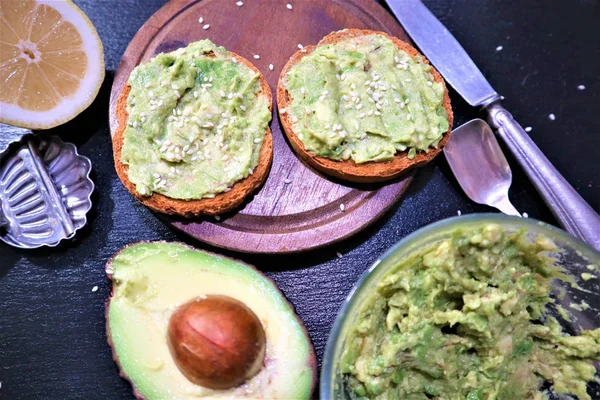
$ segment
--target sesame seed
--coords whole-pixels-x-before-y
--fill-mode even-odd
[[[532,127],[528,126],[529,127],[525,127],[525,131],[527,132],[531,132],[532,131]]]
[[[282,108],[281,110],[280,108],[280,113],[283,114],[284,114],[288,111],[287,110],[286,108]]]
[[[356,107],[357,110],[360,110],[363,106],[363,104],[357,104]]]
[[[383,114],[381,112],[377,111],[376,111],[373,113],[377,116],[381,116]]]
[[[413,117],[412,116],[410,113],[408,114],[406,119],[409,120]]]
[[[373,114],[373,110],[369,110],[367,114],[367,115],[371,116]]]
[[[229,157],[228,155],[224,155],[221,159],[223,161],[227,161]]]
[[[302,44],[298,44],[298,48],[301,49],[303,49],[303,45]]]
[[[92,292],[96,292],[98,290],[98,286],[94,286],[92,289]]]
[[[577,88],[579,90],[585,90],[586,87],[583,85],[578,85]]]
[[[329,129],[331,126],[329,123],[324,126],[325,129]]]
[[[290,184],[292,181],[289,179],[285,179],[284,182],[284,184]]]
[[[204,18],[202,17],[200,17],[198,21],[201,25],[202,24],[204,23]]]
[[[336,252],[336,254],[338,258],[342,258],[342,254],[340,252]]]
[[[404,80],[406,81],[404,82],[410,83],[412,80],[410,78],[408,78]]]
[[[253,174],[253,170],[250,168],[249,167],[248,172],[251,176]]]
[[[146,83],[144,87],[147,89],[151,87],[151,82],[147,82],[149,83]]]
[[[232,61],[233,63],[237,63],[239,61],[234,57],[232,57]]]
[[[318,98],[322,101],[325,100],[326,96],[324,95],[322,95]]]
[[[241,99],[243,99],[244,95],[243,97],[243,94],[242,94],[238,92],[238,93],[235,94],[235,96]]]
[[[300,91],[303,95],[306,91],[307,90],[303,87],[301,87]]]
[[[260,55],[256,54],[252,56],[255,58],[253,59],[260,59]]]
[[[241,1],[239,1],[235,4],[239,7],[242,7],[244,3]]]
[[[210,28],[210,24],[205,24],[203,27],[204,30],[208,30]]]
[[[361,118],[361,119],[365,117],[367,115],[365,113],[361,113],[360,115],[359,113],[359,118]]]
[[[269,64],[269,68],[271,71],[274,70],[274,65],[273,64]]]
[[[503,46],[498,46],[496,49],[497,53],[498,52],[503,50]]]
[[[222,90],[220,90],[220,95],[221,97],[225,97],[226,95],[224,91]]]
[[[427,83],[428,86],[432,86],[433,84],[433,82],[429,81]]]
[[[557,118],[556,117],[555,114],[551,113],[552,114],[549,114],[548,118],[553,121]]]
[[[287,9],[292,10],[293,7],[292,4],[288,3],[286,6]]]
[[[462,214],[461,210],[458,210],[457,213],[458,216],[461,216]]]
[[[339,207],[342,212],[346,211],[345,210],[345,206],[342,202]]]
[[[246,106],[242,105],[240,105],[240,109],[243,111],[246,111]]]
[[[232,99],[233,98],[233,94],[231,93],[230,92],[227,96],[228,99]]]
[[[198,98],[198,93],[199,92],[195,91],[193,93],[194,98]]]

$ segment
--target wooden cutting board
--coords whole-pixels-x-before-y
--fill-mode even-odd
[[[116,74],[112,88],[110,106],[110,123],[112,135],[116,130],[115,105],[132,69],[138,64],[162,52],[169,52],[195,41],[206,38],[248,59],[261,70],[274,94],[281,68],[300,45],[315,44],[328,33],[345,28],[357,28],[379,30],[408,41],[407,35],[395,19],[373,0],[244,0],[242,6],[237,6],[237,0],[172,0],[151,17],[138,32],[126,50]],[[183,220],[165,216],[160,217],[167,223],[195,238],[216,246],[237,251],[253,253],[290,253],[316,248],[347,238],[376,220],[400,198],[412,179],[412,173],[385,185],[354,186],[331,180],[307,166],[294,154],[284,136],[275,109],[271,126],[274,142],[274,160],[270,174],[264,185],[241,209],[221,217],[220,222],[212,218]]]

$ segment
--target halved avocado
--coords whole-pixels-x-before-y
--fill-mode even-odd
[[[137,398],[150,400],[154,399],[217,398],[255,398],[308,399],[314,390],[316,367],[314,351],[304,327],[292,308],[272,281],[254,268],[231,259],[197,250],[179,243],[143,242],[128,246],[115,255],[107,264],[106,271],[113,284],[112,296],[107,300],[107,337],[122,376],[131,382]],[[266,339],[266,349],[260,370],[238,386],[226,390],[212,389],[192,383],[181,370],[182,366],[175,361],[169,328],[174,322],[170,318],[178,309],[182,315],[191,313],[183,308],[191,303],[213,297],[236,299],[245,305],[260,320]],[[208,339],[200,332],[201,341]],[[183,326],[179,318],[172,318]]]

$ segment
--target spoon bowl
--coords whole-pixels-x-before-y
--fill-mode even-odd
[[[508,215],[522,216],[509,201],[508,192],[512,182],[512,173],[509,165],[490,126],[484,121],[480,119],[470,121],[453,131],[451,138],[444,149],[444,153],[451,168],[460,185],[469,198],[475,202],[491,206]]]

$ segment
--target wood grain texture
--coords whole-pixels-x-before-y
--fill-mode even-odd
[[[149,59],[159,53],[171,51],[195,41],[206,38],[252,61],[264,75],[272,89],[275,90],[279,73],[291,55],[302,45],[315,44],[330,32],[345,28],[378,29],[408,42],[408,37],[398,24],[381,6],[370,0],[307,0],[293,2],[293,10],[286,9],[286,3],[279,0],[249,1],[239,8],[233,1],[207,0],[175,0],[168,3],[148,20],[131,42],[124,55],[116,74],[111,93],[110,116],[111,133],[116,131],[115,105],[132,69],[138,64]],[[167,223],[200,240],[222,248],[252,253],[290,253],[316,248],[347,238],[376,220],[401,197],[412,179],[412,173],[386,185],[350,186],[328,179],[306,165],[293,153],[283,134],[275,111],[271,127],[273,134],[274,159],[270,175],[262,189],[236,212],[222,216],[220,222],[213,219],[181,219],[159,216]],[[204,24],[211,24],[208,30],[203,29]]]

